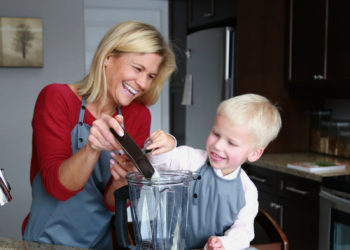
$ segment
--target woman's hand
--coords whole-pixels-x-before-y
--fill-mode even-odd
[[[114,180],[120,181],[124,181],[125,185],[127,184],[125,177],[129,172],[137,172],[137,168],[135,167],[133,163],[127,156],[127,155],[120,150],[121,152],[120,154],[112,152],[111,153],[110,167],[112,176],[113,176]]]
[[[211,236],[208,240],[207,245],[207,249],[210,250],[225,250],[225,249],[219,237],[215,236]]]
[[[109,128],[113,128],[119,136],[124,136],[124,131],[122,127],[123,122],[123,118],[121,115],[117,115],[115,118],[110,116],[106,114],[102,114],[100,118],[95,120],[92,124],[92,126],[90,129],[90,133],[88,137],[88,146],[92,149],[96,151],[109,150],[107,151],[120,150],[121,147],[111,132]]]
[[[123,154],[112,152],[109,154],[111,155],[110,164],[110,169],[112,177],[112,180],[111,185],[106,195],[106,202],[112,207],[114,207],[115,202],[114,197],[114,191],[126,185],[127,185],[127,181],[125,177],[127,173],[132,172],[136,172],[137,170],[133,164],[129,159],[126,154]]]
[[[151,154],[153,155],[157,155],[163,153],[168,152],[174,148],[176,147],[176,140],[174,137],[167,133],[162,130],[156,130],[156,131],[152,133],[149,139],[150,143],[146,146],[145,150],[151,150]]]
[[[119,150],[121,147],[109,129],[112,128],[121,136],[125,135],[121,124],[123,123],[123,118],[120,114],[114,118],[103,113],[100,118],[94,121],[90,130],[86,145],[74,155],[64,161],[59,168],[59,178],[61,182],[67,189],[74,190],[78,190],[84,187],[90,176],[99,157],[100,151],[105,150]]]

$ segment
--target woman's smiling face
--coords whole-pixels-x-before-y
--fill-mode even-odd
[[[108,56],[105,62],[105,69],[108,88],[108,99],[112,99],[118,106],[127,106],[136,98],[144,94],[150,87],[158,72],[159,67],[162,61],[162,57],[160,55],[153,53],[121,53],[123,54]]]

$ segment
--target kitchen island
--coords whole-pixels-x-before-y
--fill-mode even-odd
[[[55,245],[43,243],[33,242],[21,240],[17,240],[13,239],[0,237],[0,250],[4,249],[9,250],[21,249],[30,250],[44,249],[47,250],[47,249],[52,250],[78,250],[87,249],[85,248],[81,248],[71,247],[59,245]]]

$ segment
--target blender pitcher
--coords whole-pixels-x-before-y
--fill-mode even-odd
[[[128,186],[123,187],[115,191],[115,219],[117,239],[119,246],[129,249],[176,250],[180,250],[185,248],[185,238],[187,222],[189,182],[194,179],[191,171],[159,171],[160,177],[150,179],[146,179],[141,173],[135,172],[127,174],[126,178],[128,182]],[[126,201],[129,197],[136,246],[130,246],[128,241]]]

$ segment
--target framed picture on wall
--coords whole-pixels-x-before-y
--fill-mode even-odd
[[[43,67],[43,27],[41,18],[6,17],[0,17],[0,67]]]

